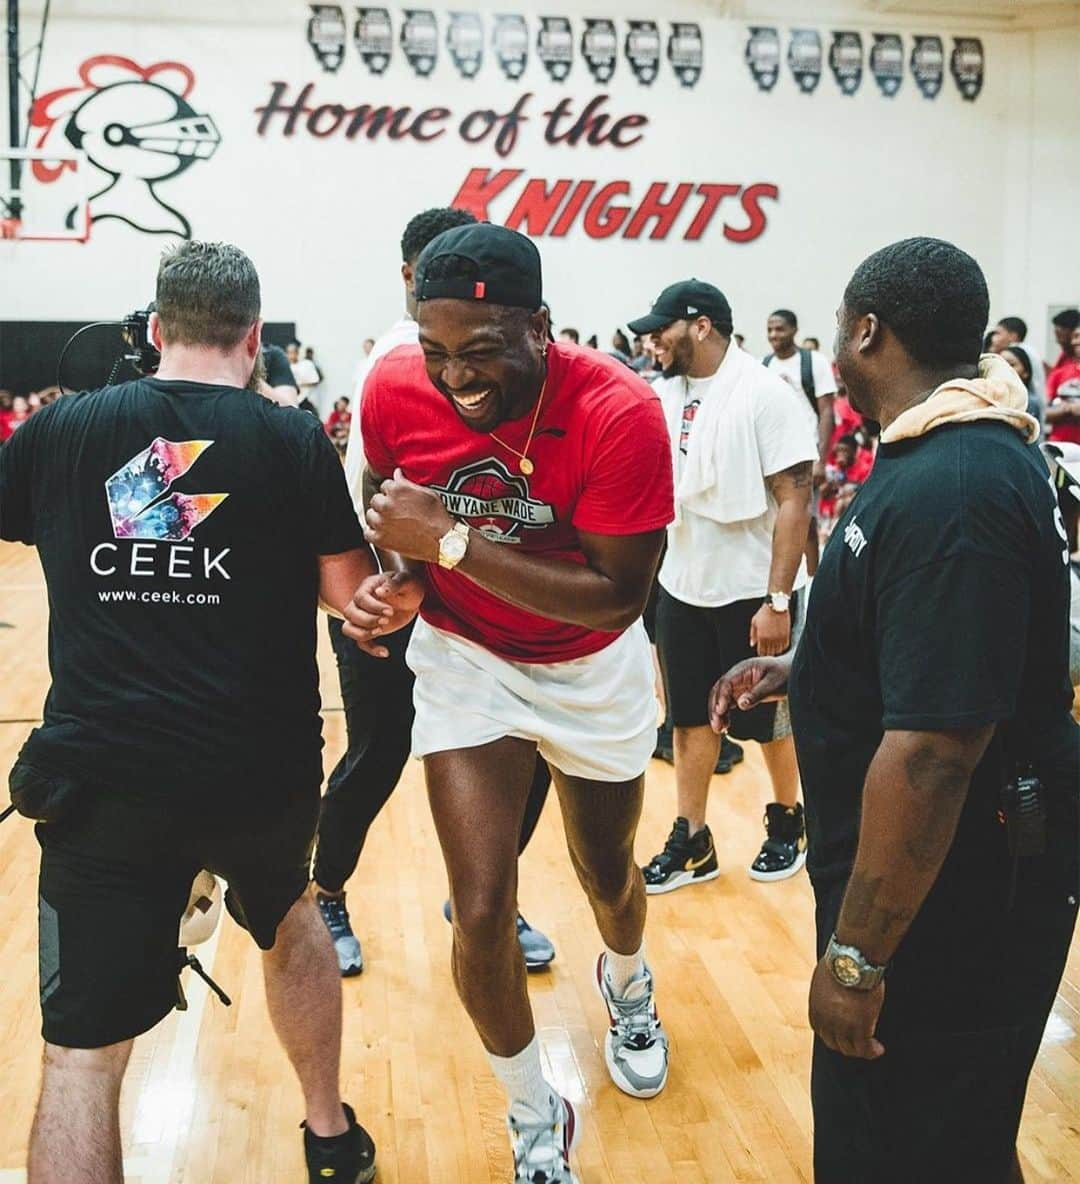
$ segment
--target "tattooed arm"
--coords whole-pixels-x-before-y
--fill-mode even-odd
[[[891,958],[936,879],[953,839],[972,775],[992,736],[993,725],[959,732],[887,731],[867,773],[863,792],[859,847],[837,926],[837,941],[858,947],[873,963],[884,964]]]
[[[973,773],[993,734],[993,725],[966,731],[944,732],[887,731],[867,772],[864,785],[858,851],[835,930],[838,943],[856,947],[871,962],[882,966],[892,958],[935,881],[953,841]],[[884,998],[885,982],[870,991],[851,990],[838,984],[823,959],[814,973],[810,996],[810,1021],[815,1032],[828,1047],[845,1055],[874,1059],[885,1051],[873,1034]]]
[[[768,586],[762,593],[781,592],[790,593],[805,550],[810,518],[810,500],[812,484],[812,462],[802,462],[765,478],[766,484],[778,507],[773,533],[771,562]],[[759,656],[773,656],[783,653],[790,645],[791,613],[778,613],[764,604],[751,623],[750,645],[756,646]]]

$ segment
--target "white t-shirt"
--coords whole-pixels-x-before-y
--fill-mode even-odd
[[[718,607],[740,600],[763,598],[769,590],[767,586],[772,560],[772,539],[778,506],[766,489],[768,510],[757,518],[734,523],[720,523],[681,507],[680,521],[668,527],[667,550],[658,579],[665,590],[684,603],[702,607]],[[806,402],[804,395],[788,390],[761,368],[758,384],[753,393],[754,426],[762,468],[760,480],[798,464],[817,460],[817,447],[806,426],[809,416],[799,413],[798,401]],[[684,414],[681,421],[678,484],[685,455],[683,432],[689,440],[699,403],[711,397],[713,379],[659,379],[654,387],[663,395],[676,390],[687,408],[693,406],[694,415]],[[801,565],[793,586],[797,589],[806,584],[805,568]]]
[[[365,459],[360,427],[363,386],[372,367],[379,359],[399,346],[407,344],[419,344],[419,329],[416,321],[406,315],[396,322],[377,339],[371,351],[358,365],[355,375],[354,395],[350,407],[352,414],[345,461],[345,477],[358,514],[363,516],[362,490]]]
[[[812,415],[810,404],[802,384],[802,365],[800,352],[797,350],[791,357],[784,359],[773,356],[767,368],[789,384],[800,396],[800,400],[807,413],[807,421],[813,418],[814,438],[817,442],[817,420]],[[831,364],[825,356],[817,351],[811,351],[812,374],[815,388],[815,399],[828,395],[833,395],[838,392]]]

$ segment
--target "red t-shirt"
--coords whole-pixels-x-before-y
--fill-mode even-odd
[[[1068,400],[1073,407],[1080,408],[1080,362],[1073,358],[1058,365],[1047,378],[1048,407],[1058,400]],[[1054,441],[1080,443],[1080,419],[1071,419],[1051,425],[1049,438]]]
[[[362,391],[361,428],[367,462],[373,471],[386,478],[399,466],[410,481],[437,490],[451,513],[488,537],[549,558],[585,564],[577,532],[626,536],[664,528],[673,518],[672,448],[659,401],[648,385],[624,365],[597,352],[561,343],[549,347],[547,387],[529,457],[536,467],[529,477],[519,472],[518,457],[489,437],[466,428],[447,399],[429,382],[419,346],[403,345],[381,358],[370,371]],[[619,635],[545,618],[514,606],[457,572],[428,564],[429,589],[420,614],[430,625],[471,640],[512,661],[553,663],[578,658],[601,650]],[[532,409],[520,419],[502,423],[495,434],[517,449],[523,450],[533,418]]]

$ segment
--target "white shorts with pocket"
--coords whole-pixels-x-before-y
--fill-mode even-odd
[[[477,747],[508,736],[534,740],[542,757],[566,775],[610,783],[633,780],[645,770],[655,746],[657,710],[652,659],[648,639],[640,619],[603,650],[583,658],[547,664],[513,662],[418,619],[405,658],[416,677],[412,750],[417,759],[439,751]]]

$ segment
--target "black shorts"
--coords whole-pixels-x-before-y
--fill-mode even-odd
[[[39,955],[43,1036],[47,1042],[64,1047],[96,1048],[127,1040],[153,1027],[178,1003],[178,928],[196,872],[205,867],[227,881],[226,907],[262,949],[272,948],[279,923],[306,889],[319,809],[319,786],[270,798],[241,819],[225,816],[209,804],[157,799],[91,790],[61,821],[35,826],[42,853],[39,890]]]
[[[716,608],[693,606],[679,600],[661,587],[656,614],[657,641],[670,719],[674,727],[696,727],[708,724],[708,697],[715,682],[733,665],[756,654],[749,641],[750,624],[765,598],[738,601]],[[729,735],[737,739],[767,743],[790,734],[786,705],[768,703],[746,712],[732,712]],[[793,594],[790,607],[792,622],[797,620],[798,596]]]

